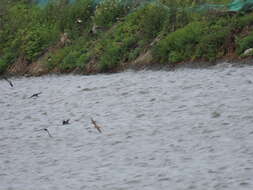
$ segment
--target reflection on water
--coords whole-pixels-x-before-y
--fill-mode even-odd
[[[109,75],[81,76],[49,76],[34,78],[22,78],[12,79],[15,88],[10,87],[4,80],[0,80],[0,189],[35,189],[39,190],[64,189],[116,190],[165,189],[182,190],[195,189],[199,190],[208,189],[252,189],[253,163],[253,83],[253,67],[234,68],[225,66],[206,69],[183,69],[171,72],[157,71],[128,72]],[[89,120],[92,116],[99,125],[103,126],[103,134],[98,133]],[[70,119],[70,125],[62,125],[62,120]],[[32,94],[42,92],[39,97],[29,98]],[[48,128],[53,138],[49,137],[43,128]]]

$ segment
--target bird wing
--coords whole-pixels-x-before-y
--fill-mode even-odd
[[[48,130],[46,130],[50,138],[51,137],[52,139],[52,135],[50,134]]]
[[[102,132],[99,126],[97,126],[96,128],[101,134]]]
[[[11,87],[13,87],[13,84],[8,78],[4,77],[2,78],[4,79],[8,82]]]
[[[102,133],[101,127],[97,125],[96,121],[91,118],[91,121],[95,128],[101,133]]]

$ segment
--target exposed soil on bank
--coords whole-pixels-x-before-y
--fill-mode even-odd
[[[153,70],[174,70],[180,68],[205,68],[216,65],[222,62],[222,63],[226,62],[234,66],[253,65],[253,61],[252,57],[244,58],[240,58],[235,56],[227,57],[212,62],[208,61],[191,61],[181,62],[173,65],[169,64],[159,64],[154,62],[152,55],[150,51],[146,51],[139,56],[136,60],[129,62],[121,63],[119,66],[107,71],[103,73],[112,73],[121,72],[129,69],[136,70],[142,70],[146,69]],[[102,73],[97,65],[95,61],[92,61],[86,65],[84,69],[76,68],[77,69],[63,71],[56,67],[52,70],[49,70],[47,66],[44,64],[44,60],[49,58],[47,53],[39,58],[36,62],[30,63],[24,59],[20,58],[13,64],[8,68],[4,74],[10,76],[40,76],[50,74],[67,74],[67,73],[88,75]]]

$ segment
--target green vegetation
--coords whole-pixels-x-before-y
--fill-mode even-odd
[[[94,22],[97,26],[104,27],[108,27],[112,26],[115,22],[119,21],[119,19],[127,14],[129,10],[129,8],[123,4],[120,0],[104,0],[98,5],[95,11]]]
[[[239,54],[241,54],[246,50],[250,48],[252,48],[253,40],[253,34],[252,32],[246,36],[242,38],[238,38],[236,42],[237,42],[237,47],[238,45],[237,52]]]
[[[125,21],[118,24],[111,31],[95,44],[93,54],[95,56],[100,55],[97,59],[100,71],[107,71],[112,69],[118,66],[121,62],[125,62],[129,61],[134,60],[147,45],[156,37],[163,27],[164,22],[167,16],[167,11],[163,8],[154,4],[149,4],[141,8],[132,13],[125,17]]]
[[[53,0],[45,7],[39,7],[28,0],[18,1],[2,0],[0,11],[0,74],[4,72],[10,65],[15,63],[20,58],[29,63],[37,61],[42,56],[47,56],[43,63],[51,71],[69,72],[76,70],[86,73],[88,68],[92,68],[97,72],[109,72],[117,70],[122,64],[132,62],[145,52],[150,51],[153,58],[153,63],[167,64],[174,65],[181,62],[202,60],[211,61],[227,56],[240,57],[246,49],[253,48],[253,13],[241,13],[231,14],[226,12],[208,11],[199,10],[198,7],[207,3],[229,3],[229,0],[220,1],[202,0],[167,0],[147,1],[140,3],[142,1],[112,0],[104,0],[97,4],[92,0],[78,0],[74,3],[69,3],[65,0]]]
[[[0,60],[0,74],[2,74],[5,70],[7,66],[7,62],[5,60],[1,59]]]

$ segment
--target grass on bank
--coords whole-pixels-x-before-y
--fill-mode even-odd
[[[247,13],[245,14],[241,13],[232,15],[224,14],[188,11],[194,9],[199,3],[193,0],[164,0],[138,5],[138,3],[130,4],[125,0],[106,0],[96,6],[92,0],[77,0],[76,3],[70,4],[63,0],[58,0],[51,3],[44,8],[40,8],[31,3],[23,2],[17,2],[4,5],[3,15],[1,15],[0,24],[0,72],[4,72],[7,67],[21,57],[29,62],[35,61],[41,56],[49,51],[49,57],[45,63],[50,70],[58,69],[62,72],[68,72],[78,69],[84,72],[88,64],[94,64],[98,71],[103,72],[111,71],[119,67],[121,63],[126,63],[134,60],[145,51],[151,50],[154,63],[175,65],[180,62],[192,60],[201,60],[214,61],[231,53],[235,53],[239,56],[246,50],[252,47],[253,39],[253,13]],[[63,33],[67,34],[69,42],[63,45],[59,42]]]

